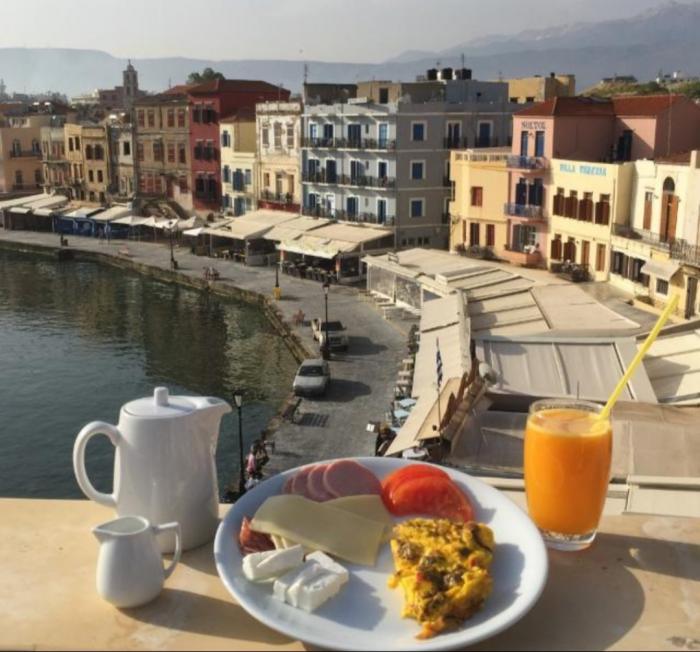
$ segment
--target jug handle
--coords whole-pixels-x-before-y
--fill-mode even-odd
[[[121,434],[115,426],[102,422],[95,421],[85,426],[78,435],[75,442],[73,452],[73,465],[77,481],[84,494],[90,499],[100,504],[110,507],[116,507],[116,495],[97,491],[87,476],[85,461],[85,452],[88,441],[96,434],[105,434],[114,446],[117,446],[121,438]]]
[[[182,551],[181,544],[181,533],[180,524],[177,522],[172,522],[170,523],[152,527],[154,534],[157,535],[170,530],[173,530],[175,535],[175,549],[171,563],[164,571],[165,579],[168,579],[175,569],[180,559]]]

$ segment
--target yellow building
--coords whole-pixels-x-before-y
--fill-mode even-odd
[[[479,149],[457,150],[451,151],[450,168],[450,179],[453,184],[453,198],[449,205],[449,211],[451,220],[450,239],[450,251],[460,251],[473,246],[490,248],[497,256],[502,256],[506,250],[507,240],[507,220],[504,213],[504,206],[508,200],[508,189],[509,179],[506,161],[510,152],[509,148],[501,149]]]
[[[675,156],[670,159],[644,160],[635,162],[632,204],[629,222],[618,225],[612,239],[612,266],[610,280],[611,284],[662,309],[675,294],[679,296],[677,314],[689,319],[700,315],[700,220],[697,207],[700,203],[700,152],[695,151]]]
[[[239,110],[236,115],[220,120],[222,199],[222,210],[237,216],[253,210],[257,207],[257,178],[258,164],[256,150],[256,121],[255,114],[248,110]]]
[[[67,124],[64,129],[65,145],[65,154],[68,166],[69,183],[73,191],[74,198],[95,203],[105,203],[110,180],[109,157],[109,145],[107,129],[105,125],[95,124]]]
[[[548,77],[538,76],[511,79],[505,80],[509,87],[509,98],[511,102],[522,104],[526,103],[541,102],[554,97],[572,97],[576,95],[575,75],[551,73]]]
[[[626,224],[629,218],[634,163],[614,164],[604,164],[552,159],[547,179],[546,196],[550,198],[551,209],[547,245],[549,255],[548,264],[550,269],[565,261],[584,266],[593,280],[604,281],[608,279],[610,268],[610,249],[614,224]]]
[[[259,207],[300,213],[302,204],[301,175],[301,121],[302,107],[300,102],[265,102],[256,105],[258,169],[258,201]]]

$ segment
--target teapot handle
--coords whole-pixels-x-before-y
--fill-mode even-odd
[[[174,530],[175,540],[175,549],[171,563],[164,571],[165,579],[168,579],[175,569],[180,559],[182,551],[181,542],[181,532],[180,525],[177,521],[165,524],[151,527],[155,535],[157,535],[170,530]]]
[[[73,463],[76,479],[81,489],[88,498],[100,504],[110,507],[116,507],[116,495],[108,494],[97,491],[87,476],[85,461],[85,452],[88,441],[96,434],[106,434],[116,448],[121,438],[121,434],[115,426],[102,422],[95,421],[85,426],[78,435],[75,442],[73,452]]]

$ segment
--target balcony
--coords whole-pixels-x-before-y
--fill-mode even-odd
[[[396,179],[392,177],[377,177],[365,175],[346,175],[342,174],[328,175],[323,171],[318,172],[304,172],[302,175],[302,181],[308,183],[317,183],[324,184],[343,185],[357,187],[363,187],[381,189],[392,189],[396,187]]]
[[[380,139],[362,138],[358,139],[336,138],[320,138],[302,137],[302,147],[321,149],[343,149],[366,150],[374,150],[387,151],[396,149],[396,140],[392,139]]]
[[[700,267],[700,246],[692,245],[684,240],[674,240],[671,244],[670,252],[671,258]]]
[[[10,158],[41,158],[42,154],[40,150],[18,150],[14,149],[9,152]]]
[[[393,216],[386,216],[382,218],[375,214],[371,213],[351,213],[342,209],[330,209],[318,206],[314,207],[304,206],[301,211],[304,216],[316,217],[359,223],[368,223],[385,226],[393,226],[395,219]]]
[[[501,258],[512,264],[526,267],[537,268],[542,266],[543,260],[541,253],[539,251],[535,252],[527,252],[520,249],[506,247],[500,254]]]
[[[443,141],[443,145],[445,149],[464,149],[468,148],[468,137],[445,137]]]
[[[544,211],[542,206],[511,203],[506,203],[504,206],[504,213],[509,216],[527,218],[537,220],[543,219],[544,215],[543,216]]]
[[[523,171],[535,171],[544,170],[549,167],[549,163],[547,159],[543,157],[520,156],[516,155],[507,156],[507,167],[511,169],[515,169]]]
[[[286,205],[295,204],[293,194],[289,193],[282,193],[272,192],[267,190],[263,190],[260,194],[260,200],[268,202]]]
[[[667,241],[660,235],[647,230],[636,230],[624,224],[613,224],[613,233],[614,235],[641,242],[649,245],[657,249],[667,252],[671,252],[674,246],[676,241]],[[683,250],[679,247],[678,252]]]
[[[489,138],[482,137],[478,137],[475,139],[474,148],[492,148],[500,146],[500,142],[499,138],[495,137],[487,137]]]

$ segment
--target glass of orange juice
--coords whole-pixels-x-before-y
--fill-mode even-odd
[[[558,550],[573,551],[585,549],[593,542],[603,510],[609,481],[612,453],[612,430],[610,421],[599,417],[602,407],[594,403],[578,400],[553,399],[538,401],[531,405],[525,433],[524,454],[524,466],[525,484],[529,514],[542,533],[547,545]]]

